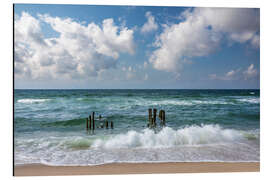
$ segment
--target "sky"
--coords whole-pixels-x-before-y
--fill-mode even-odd
[[[186,7],[114,6],[70,5],[54,5],[16,4],[14,8],[14,77],[16,89],[135,89],[260,89],[260,10],[249,8],[208,8]]]

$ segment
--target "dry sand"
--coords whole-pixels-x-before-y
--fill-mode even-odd
[[[164,173],[195,173],[218,172],[256,172],[260,171],[260,163],[258,162],[202,162],[178,162],[176,163],[116,163],[100,165],[92,166],[49,166],[38,164],[21,165],[15,166],[14,171],[14,176],[47,176],[70,175],[101,175],[124,174],[141,174]]]

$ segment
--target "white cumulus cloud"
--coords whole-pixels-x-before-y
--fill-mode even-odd
[[[23,13],[15,19],[15,75],[18,77],[41,78],[56,77],[80,77],[87,78],[93,76],[97,76],[99,71],[115,67],[118,59],[121,53],[125,53],[134,54],[133,30],[123,27],[116,26],[111,18],[103,20],[102,24],[98,25],[94,23],[81,23],[69,18],[65,18],[53,17],[49,15],[40,15],[36,18],[25,12]],[[51,26],[51,28],[59,34],[59,37],[47,38],[44,37],[41,27],[41,23],[45,23]]]
[[[196,8],[194,9],[188,9],[181,14],[181,19],[182,21],[176,24],[168,25],[164,25],[164,30],[156,39],[154,44],[156,48],[151,55],[149,60],[155,69],[171,72],[179,72],[186,60],[195,57],[199,57],[206,56],[216,51],[220,46],[221,42],[226,42],[230,44],[235,42],[240,43],[250,43],[253,47],[258,48],[259,46],[259,30],[260,26],[259,15],[259,9],[219,8]]]
[[[239,68],[235,70],[231,70],[224,74],[225,75],[210,74],[209,77],[212,80],[226,80],[224,81],[231,80],[238,80],[240,79],[245,80],[252,79],[256,77],[258,77],[259,73],[257,69],[254,66],[254,64],[250,64],[250,65],[247,69],[243,70],[241,69],[243,68]]]
[[[240,68],[236,70],[231,70],[226,73],[223,75],[219,76],[216,74],[210,74],[209,77],[210,79],[215,80],[223,80],[227,81],[232,80],[236,80],[240,78],[241,78],[239,74],[239,73],[241,69]]]
[[[147,13],[146,11],[145,17],[147,18],[147,22],[143,25],[141,29],[141,33],[146,33],[157,30],[158,29],[158,25],[155,21],[155,17],[152,15],[150,11],[148,11]]]
[[[252,64],[247,68],[248,69],[243,72],[244,76],[244,77],[246,80],[249,79],[256,77],[258,74],[258,73],[257,69],[255,69],[253,64]]]

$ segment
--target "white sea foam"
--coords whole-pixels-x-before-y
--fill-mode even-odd
[[[20,99],[16,102],[21,103],[41,103],[51,100],[49,99]]]
[[[208,100],[162,100],[164,101],[151,102],[150,105],[179,105],[188,106],[200,104],[228,104],[228,103],[222,100],[212,100],[214,101]]]
[[[129,109],[133,107],[134,106],[164,106],[168,105],[183,106],[189,106],[205,104],[213,104],[211,105],[220,104],[230,104],[230,102],[227,102],[223,100],[172,100],[154,100],[138,99],[140,100],[135,99],[137,100],[132,100],[129,102],[125,102],[118,104],[114,104],[112,107],[111,105],[107,108],[111,110],[114,109],[118,110],[119,109],[123,110],[124,109]]]
[[[142,99],[140,100],[136,100],[130,104],[130,103],[123,104],[127,107],[131,105],[132,103],[132,105],[147,106],[158,106],[171,105],[184,106],[203,105],[221,105],[230,104],[234,104],[234,102],[230,102],[223,99],[209,100],[155,100],[157,101],[149,100]],[[260,103],[260,99],[258,98],[244,98],[242,99],[238,99],[239,102],[258,103]]]
[[[205,144],[222,143],[231,142],[239,140],[244,139],[244,134],[240,131],[229,129],[223,129],[217,125],[205,125],[203,126],[192,126],[176,130],[171,129],[173,128],[166,127],[160,131],[161,132],[156,133],[152,130],[146,129],[141,132],[134,131],[130,131],[125,134],[120,134],[110,138],[111,139],[105,140],[99,139],[93,142],[92,147],[99,148],[105,148],[109,149],[116,148],[135,148],[139,147],[146,148],[152,148],[171,147],[185,145],[198,145]]]
[[[65,135],[49,136],[45,134],[41,137],[15,138],[15,164],[40,163],[54,165],[93,165],[117,162],[115,163],[126,162],[188,162],[211,161],[225,161],[229,162],[246,161],[259,161],[259,146],[258,142],[259,136],[256,136],[260,131],[242,131],[230,129],[225,129],[217,125],[203,125],[199,126],[192,126],[181,128],[177,130],[167,127],[157,133],[149,129],[145,129],[139,132],[135,131],[130,131],[109,137],[107,136],[93,136],[69,135]]]
[[[257,104],[260,103],[260,99],[258,98],[242,98],[244,99],[239,99],[240,102],[244,102]]]

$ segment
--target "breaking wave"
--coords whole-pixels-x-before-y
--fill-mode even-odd
[[[125,134],[120,134],[110,138],[107,140],[98,139],[93,142],[92,147],[99,148],[105,148],[109,149],[118,148],[154,148],[171,147],[185,145],[190,145],[211,144],[231,142],[236,141],[240,141],[244,139],[248,139],[252,137],[256,139],[257,135],[246,132],[230,129],[224,129],[217,125],[206,125],[198,126],[195,125],[176,130],[168,127],[163,128],[160,132],[156,133],[152,130],[148,129],[145,129],[141,132],[134,131],[130,131]]]

